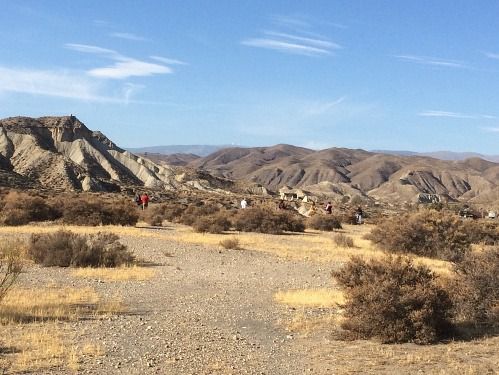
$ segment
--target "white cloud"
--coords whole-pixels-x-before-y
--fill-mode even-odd
[[[329,112],[330,111],[334,108],[335,108],[340,104],[347,98],[344,97],[340,97],[340,98],[333,101],[319,101],[311,103],[309,105],[305,107],[304,112],[305,113],[312,116],[317,115],[322,115]]]
[[[156,74],[164,74],[173,73],[172,69],[166,66],[137,60],[129,59],[131,60],[117,62],[113,65],[107,67],[91,69],[87,72],[91,76],[102,78],[117,79],[122,79],[134,76],[150,76]]]
[[[497,53],[484,52],[484,55],[489,58],[494,59],[498,59],[499,61],[499,54]]]
[[[455,112],[435,110],[428,110],[419,113],[418,115],[424,117],[443,117],[447,118],[466,119],[476,119],[474,120],[483,119],[497,119],[497,116],[485,114],[467,114]]]
[[[108,34],[112,37],[128,40],[133,41],[143,41],[148,40],[145,38],[132,33],[120,32],[114,32],[110,34]]]
[[[104,102],[125,103],[124,97],[114,97],[103,95],[103,88],[100,83],[76,72],[23,69],[0,67],[0,92],[13,92],[56,97],[88,101]]]
[[[443,67],[465,69],[470,67],[467,64],[461,61],[444,59],[431,57],[410,55],[396,55],[394,57],[402,61],[415,63],[423,65],[427,65]]]
[[[243,45],[270,49],[288,53],[304,55],[308,56],[321,55],[328,55],[332,53],[326,49],[320,48],[292,42],[272,39],[258,38],[254,39],[248,39],[241,42]]]
[[[149,76],[157,74],[168,74],[174,72],[171,68],[165,65],[140,60],[128,57],[121,54],[114,50],[99,47],[90,45],[77,44],[69,43],[64,46],[69,49],[84,53],[96,54],[117,61],[113,64],[108,66],[98,68],[90,69],[87,74],[94,77],[112,79],[123,79],[135,76]]]
[[[168,58],[160,56],[152,55],[153,56],[148,56],[152,59],[166,64],[173,65],[188,65],[187,63],[180,60]]]

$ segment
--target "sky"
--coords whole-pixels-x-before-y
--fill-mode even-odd
[[[333,147],[361,148],[366,150],[465,151],[499,155],[499,2],[495,0],[470,1],[466,0],[314,0],[308,1],[282,0],[119,0],[0,0],[0,117],[21,116],[75,115],[92,130],[100,130],[121,147],[193,144],[264,146],[285,143],[317,149]]]

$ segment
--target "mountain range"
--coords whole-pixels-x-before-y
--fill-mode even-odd
[[[127,191],[143,188],[159,191],[189,190],[255,192],[278,191],[282,188],[298,188],[318,196],[341,199],[356,196],[387,202],[408,202],[418,200],[423,194],[447,201],[464,201],[486,205],[499,204],[499,164],[482,158],[473,157],[462,160],[442,160],[417,154],[408,156],[397,152],[375,152],[358,149],[334,148],[315,150],[284,144],[267,147],[224,147],[203,157],[193,154],[175,153],[166,156],[160,153],[134,154],[119,147],[99,131],[91,131],[74,116],[32,118],[14,117],[0,120],[0,186],[23,188],[49,188],[58,190],[107,191]]]

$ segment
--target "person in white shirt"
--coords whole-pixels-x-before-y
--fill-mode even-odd
[[[247,202],[245,198],[243,198],[240,203],[241,208],[244,209],[247,207]]]

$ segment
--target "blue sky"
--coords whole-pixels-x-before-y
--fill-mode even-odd
[[[499,154],[499,2],[492,0],[476,2],[461,0],[386,0],[246,1],[220,0],[118,1],[72,0],[16,1],[0,0],[0,117],[74,114],[91,129],[102,131],[117,144],[127,147],[179,144],[229,144],[256,146],[286,143],[314,148],[338,147],[424,151],[447,150]]]

